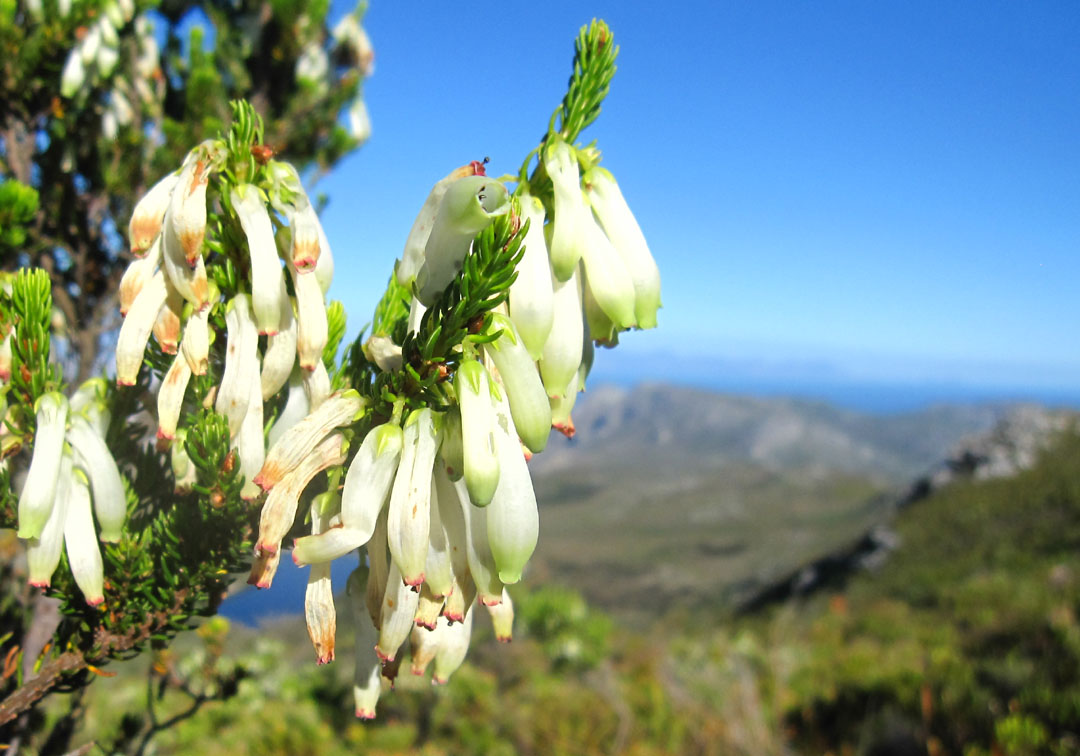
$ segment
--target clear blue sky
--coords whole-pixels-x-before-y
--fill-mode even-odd
[[[331,294],[349,304],[352,333],[366,321],[431,184],[458,164],[490,155],[492,173],[514,172],[543,130],[565,87],[576,29],[595,15],[607,19],[620,45],[619,69],[601,119],[583,137],[597,140],[647,236],[663,274],[664,305],[658,331],[626,335],[620,365],[649,366],[649,356],[667,355],[685,365],[740,359],[783,373],[791,364],[874,380],[963,382],[996,386],[1080,386],[1080,6],[1073,2],[830,2],[568,3],[406,3],[372,0],[366,24],[376,49],[376,72],[365,88],[374,131],[371,141],[316,187],[331,197],[323,219],[339,265]]]

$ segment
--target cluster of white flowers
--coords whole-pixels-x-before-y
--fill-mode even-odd
[[[209,141],[189,153],[180,169],[159,181],[136,205],[128,229],[134,259],[120,283],[120,307],[124,317],[116,346],[116,380],[122,386],[135,384],[151,334],[165,353],[175,355],[157,390],[158,441],[165,446],[175,438],[185,395],[192,376],[207,373],[211,340],[210,314],[214,307],[223,306],[227,340],[223,373],[213,407],[228,419],[230,436],[245,483],[242,495],[247,499],[257,498],[261,492],[254,480],[265,459],[263,403],[290,384],[289,402],[269,434],[274,438],[329,397],[332,385],[321,356],[329,336],[325,297],[333,272],[332,254],[315,211],[304,192],[295,168],[273,160],[267,166],[273,184],[266,192],[253,184],[236,184],[220,200],[222,210],[236,218],[245,236],[250,268],[250,293],[240,292],[224,303],[215,284],[208,277],[204,260],[207,217],[207,186],[224,159],[224,145]],[[180,488],[190,485],[191,468],[180,443],[172,456]],[[272,210],[288,221],[275,235]],[[294,297],[288,295],[282,261],[292,278]],[[267,337],[260,355],[260,335]]]
[[[127,508],[125,489],[117,465],[105,443],[110,417],[104,401],[105,381],[99,378],[84,383],[69,400],[59,392],[45,393],[36,402],[36,427],[32,459],[20,494],[18,508],[18,536],[27,540],[27,556],[30,585],[48,587],[64,547],[73,576],[89,605],[97,605],[103,601],[103,564],[94,522],[95,515],[101,529],[100,540],[113,543],[120,539]]]
[[[295,74],[298,81],[304,82],[320,95],[328,91],[331,72],[331,56],[348,71],[355,71],[358,77],[365,79],[374,74],[374,51],[369,37],[360,22],[362,8],[344,15],[331,32],[332,48],[330,54],[319,40],[313,40],[306,45],[297,60]],[[350,132],[360,143],[365,142],[371,135],[371,124],[361,89],[350,103],[348,114]]]
[[[97,18],[69,53],[61,77],[61,93],[66,99],[87,91],[97,82],[111,76],[120,58],[118,30],[134,18],[135,8],[134,0],[112,0],[103,5]],[[33,16],[38,17],[43,13],[39,0],[28,5]],[[70,3],[61,3],[59,9],[63,17],[70,13]]]

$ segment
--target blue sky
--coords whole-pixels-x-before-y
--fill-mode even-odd
[[[490,155],[492,173],[514,172],[540,136],[565,87],[576,30],[595,15],[607,19],[621,48],[618,71],[602,116],[583,136],[597,141],[647,235],[663,275],[664,305],[657,331],[627,334],[613,364],[655,378],[662,363],[686,371],[747,367],[779,375],[801,372],[861,380],[1055,388],[1080,387],[1080,44],[1080,5],[1065,2],[1023,3],[708,2],[658,5],[634,2],[458,4],[413,4],[373,0],[366,23],[376,49],[376,71],[365,87],[374,137],[316,187],[331,197],[323,219],[338,262],[332,295],[348,303],[353,331],[366,321],[430,185],[458,164]]]

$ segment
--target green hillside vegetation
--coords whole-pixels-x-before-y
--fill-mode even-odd
[[[256,640],[242,627],[227,632],[221,619],[203,629],[199,643],[157,660],[156,671],[133,665],[90,689],[86,729],[73,739],[133,753],[147,727],[146,692],[152,692],[159,722],[188,709],[193,695],[225,696],[152,738],[146,753],[265,754],[770,754],[775,753],[1016,755],[1080,752],[1080,435],[1072,433],[1057,441],[1034,468],[1011,479],[958,483],[903,510],[896,523],[902,544],[878,572],[858,574],[841,590],[770,608],[752,616],[728,617],[713,603],[669,613],[643,631],[588,606],[577,593],[551,585],[516,595],[515,641],[508,646],[494,643],[489,622],[478,622],[469,660],[444,689],[409,674],[406,660],[394,692],[385,691],[375,723],[356,722],[349,706],[350,634],[343,626],[337,663],[316,669],[300,625]]]

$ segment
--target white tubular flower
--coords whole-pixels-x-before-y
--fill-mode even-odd
[[[186,359],[182,354],[177,354],[163,378],[157,396],[158,428],[156,436],[159,441],[170,443],[175,436],[185,393],[192,374],[190,367]]]
[[[104,573],[102,559],[94,528],[93,516],[91,510],[91,496],[88,481],[80,469],[74,468],[69,489],[68,512],[64,526],[64,537],[69,566],[76,583],[83,594],[88,605],[95,606],[102,603],[104,599],[103,593]]]
[[[418,332],[423,316],[428,308],[420,302],[415,296],[411,296],[410,309],[407,324],[407,329],[408,333],[414,334]]]
[[[494,363],[508,398],[510,409],[517,432],[525,446],[535,454],[545,449],[551,426],[551,407],[539,373],[512,320],[499,313],[493,313],[491,325],[492,331],[501,330],[499,338],[483,346],[484,352]]]
[[[461,479],[464,469],[462,427],[460,409],[452,407],[444,416],[443,440],[440,445],[439,456],[444,470],[450,480],[455,481]]]
[[[71,416],[66,438],[74,450],[77,466],[83,468],[89,478],[93,493],[95,513],[101,528],[101,540],[107,542],[120,541],[127,508],[126,494],[120,473],[115,461],[103,438],[97,434],[88,421],[80,415]]]
[[[477,596],[476,586],[467,570],[459,576],[455,574],[453,591],[446,597],[442,615],[449,622],[463,622],[468,609],[472,606]]]
[[[69,406],[66,397],[58,392],[51,392],[40,396],[36,403],[36,429],[32,457],[19,500],[18,513],[18,537],[27,539],[39,537],[48,519],[55,500]]]
[[[411,673],[415,676],[423,676],[428,666],[434,659],[438,650],[440,637],[438,617],[437,616],[430,626],[417,624],[411,631],[410,640]],[[443,619],[441,624],[446,625],[447,621]],[[421,605],[425,600],[421,595]]]
[[[424,251],[424,260],[416,276],[417,294],[423,305],[430,307],[439,295],[460,271],[465,257],[475,236],[492,222],[496,216],[504,214],[510,210],[509,195],[502,184],[486,176],[471,176],[454,181],[446,190]]]
[[[324,91],[327,85],[327,75],[329,71],[329,57],[320,43],[312,42],[305,46],[296,63],[295,72],[296,79],[309,84],[318,88],[318,92]]]
[[[185,494],[191,491],[197,480],[197,471],[194,464],[187,453],[185,445],[187,429],[177,429],[170,453],[170,461],[175,483],[174,490],[176,494]]]
[[[244,484],[241,490],[241,497],[248,501],[256,499],[261,495],[261,488],[253,482],[265,460],[265,449],[263,431],[263,404],[261,398],[261,391],[257,383],[253,382],[249,386],[251,395],[247,410],[235,440],[240,470],[244,480]]]
[[[302,371],[297,368],[290,375],[288,385],[288,392],[285,405],[269,431],[267,439],[268,447],[273,448],[285,432],[307,416],[310,412],[310,406],[306,392],[303,386]]]
[[[26,547],[28,574],[28,581],[30,585],[42,588],[48,587],[51,583],[51,578],[59,562],[64,542],[64,527],[67,517],[72,471],[72,460],[70,454],[64,453],[61,460],[55,498],[52,510],[38,538],[29,540]]]
[[[430,631],[435,629],[437,620],[441,613],[445,599],[441,596],[437,597],[433,595],[426,579],[420,587],[420,594],[414,619],[414,625]]]
[[[111,420],[111,414],[105,401],[95,401],[88,404],[80,410],[80,414],[84,417],[97,435],[103,438],[106,437]]]
[[[351,389],[332,396],[318,408],[284,432],[269,450],[266,461],[254,481],[268,492],[287,474],[298,466],[315,446],[336,428],[352,422],[365,405],[357,391]]]
[[[314,269],[317,264],[321,252],[318,228],[318,219],[314,209],[310,203],[306,201],[292,213],[291,255],[292,263],[299,273],[306,273]]]
[[[321,665],[333,661],[335,654],[336,612],[331,581],[330,563],[313,564],[310,570],[305,596],[305,619],[309,635],[316,653],[317,664]],[[311,508],[312,535],[317,536],[329,527],[329,518],[318,504],[319,500],[317,497]]]
[[[61,95],[66,98],[71,98],[81,90],[86,80],[86,68],[82,58],[80,49],[76,47],[69,54],[62,73],[61,82]]]
[[[372,535],[391,489],[403,447],[403,434],[399,426],[386,422],[369,431],[346,474],[341,494],[341,527],[331,528],[318,535],[307,536],[297,539],[293,551],[293,560],[299,565],[329,562],[367,543]]]
[[[452,183],[463,177],[476,175],[476,164],[472,163],[456,169],[435,184],[414,221],[405,245],[403,256],[396,266],[397,281],[403,286],[410,286],[424,260],[424,252],[443,198]]]
[[[331,466],[343,464],[345,457],[343,449],[343,436],[339,433],[332,433],[306,455],[299,465],[293,469],[271,490],[261,511],[259,535],[256,548],[257,552],[274,552],[279,549],[281,541],[293,525],[299,497],[315,475]]]
[[[498,483],[500,472],[494,439],[494,398],[487,371],[478,360],[468,359],[461,362],[456,373],[454,382],[461,413],[464,478],[471,500],[475,506],[484,507],[490,502]]]
[[[170,282],[197,311],[203,309],[210,300],[210,286],[202,257],[198,256],[190,267],[183,256],[184,250],[175,232],[170,210],[166,212],[162,237],[162,267]]]
[[[544,152],[544,164],[554,188],[554,212],[552,234],[549,244],[552,269],[556,280],[565,282],[574,274],[587,242],[586,237],[586,226],[589,210],[581,191],[577,157],[573,148],[560,138],[556,137],[548,145]]]
[[[379,639],[375,649],[379,659],[386,663],[394,661],[398,650],[403,642],[409,637],[419,600],[419,591],[404,583],[396,564],[391,561],[380,613]]]
[[[544,232],[545,215],[542,203],[536,198],[526,193],[520,197],[521,214],[530,224],[524,240],[524,253],[516,268],[517,277],[510,287],[508,305],[510,317],[514,322],[525,346],[534,361],[540,359],[543,347],[551,330],[553,318],[553,294],[547,247]]]
[[[440,628],[439,647],[435,657],[432,683],[438,685],[445,685],[451,676],[462,664],[467,654],[471,637],[474,611],[467,611],[463,621],[455,624],[446,623],[445,629]]]
[[[296,349],[297,335],[295,321],[292,316],[292,307],[286,295],[285,308],[288,312],[288,324],[275,334],[268,336],[266,349],[263,355],[260,379],[262,401],[267,401],[279,392],[289,379],[296,361]]]
[[[249,183],[235,187],[230,193],[230,201],[243,229],[248,245],[251,267],[251,287],[254,315],[260,334],[272,334],[277,332],[283,319],[282,308],[288,307],[287,296],[281,296],[285,289],[281,264],[277,254],[273,230],[268,212],[258,189]]]
[[[497,641],[504,643],[512,642],[512,631],[514,616],[513,603],[508,592],[504,589],[501,602],[497,605],[488,607]]]
[[[129,243],[132,254],[138,257],[146,253],[160,233],[165,213],[168,207],[172,192],[179,180],[179,174],[174,172],[168,174],[158,181],[135,205],[129,225]]]
[[[566,388],[572,378],[576,375],[581,362],[584,327],[582,312],[580,283],[576,267],[568,280],[561,282],[553,280],[555,309],[551,333],[545,345],[539,365],[542,380],[549,397],[562,397],[566,392]]]
[[[605,346],[614,348],[618,343],[619,329],[600,305],[590,285],[587,276],[583,281],[582,292],[583,312],[585,321],[587,336],[584,343],[589,343],[590,337]]]
[[[191,370],[194,375],[204,375],[208,368],[210,336],[209,323],[210,305],[200,310],[193,311],[184,325],[180,348],[180,352],[187,361]]]
[[[375,529],[366,547],[370,569],[365,591],[365,605],[368,611],[370,620],[375,629],[379,629],[382,623],[381,616],[383,600],[388,582],[390,567],[387,538],[387,514],[385,508],[377,520]]]
[[[0,383],[5,383],[10,380],[11,376],[12,356],[12,346],[13,330],[9,330],[7,334],[0,339]]]
[[[324,364],[321,359],[312,371],[302,371],[305,390],[308,396],[311,409],[316,409],[328,398],[332,391],[331,380]]]
[[[423,588],[428,591],[432,599],[438,599],[438,608],[442,607],[444,598],[453,591],[453,571],[451,559],[451,552],[455,545],[449,539],[441,518],[441,507],[438,501],[438,487],[432,482],[431,491],[429,538],[425,568],[425,582]],[[463,545],[463,541],[456,545],[459,549]],[[424,608],[422,595],[421,608]],[[438,616],[437,609],[434,616]]]
[[[121,315],[125,316],[144,286],[156,273],[161,260],[161,251],[160,240],[156,239],[151,245],[149,252],[143,257],[134,259],[126,269],[119,286],[119,307]]]
[[[370,138],[372,132],[372,128],[369,114],[365,102],[362,97],[357,96],[353,101],[349,109],[348,114],[350,132],[353,138],[362,144]]]
[[[106,379],[102,377],[94,377],[82,383],[69,400],[69,412],[74,413],[82,412],[89,407],[105,400],[108,390]],[[100,435],[104,435],[103,431]]]
[[[184,300],[177,290],[169,285],[168,279],[166,277],[166,302],[159,311],[153,326],[152,332],[162,351],[167,354],[177,354],[181,335],[181,323],[180,319],[184,304]]]
[[[659,270],[649,249],[643,233],[612,175],[604,168],[597,166],[589,170],[585,177],[588,198],[604,230],[622,259],[632,278],[635,295],[635,312],[638,328],[648,329],[656,327],[656,313],[661,304],[661,284]]]
[[[499,580],[506,585],[519,582],[525,565],[535,549],[539,530],[539,520],[536,501],[530,474],[507,403],[504,398],[496,409],[495,443],[502,471],[498,487],[486,511],[488,543],[498,570]]]
[[[257,385],[260,366],[258,356],[258,334],[248,295],[239,293],[226,306],[227,345],[224,370],[215,403],[215,411],[225,416],[229,424],[230,437],[235,438],[246,413],[253,394],[252,386]]]
[[[391,557],[407,586],[416,586],[424,581],[424,572],[429,537],[431,481],[440,430],[431,409],[425,408],[411,413],[405,423],[401,457],[395,477],[388,507],[387,534]]]
[[[95,62],[95,66],[99,75],[104,79],[110,78],[119,60],[119,51],[117,47],[103,44],[99,49]],[[113,104],[110,112],[117,113],[118,120],[126,116],[128,120],[121,125],[128,125],[131,121],[131,110],[129,105],[126,111],[121,109],[120,104]]]
[[[503,584],[498,577],[498,569],[489,544],[488,527],[488,518],[484,511],[475,507],[470,501],[463,481],[454,484],[463,517],[466,537],[465,542],[469,571],[474,581],[482,603],[489,605],[497,604],[501,599]]]
[[[634,313],[635,299],[634,283],[621,257],[590,211],[585,224],[586,244],[583,250],[582,258],[587,284],[600,307],[618,329],[625,330],[637,324]]]
[[[375,363],[383,372],[389,372],[402,368],[402,352],[401,347],[395,344],[390,337],[381,335],[372,335],[365,342],[362,347],[365,357],[371,362]]]
[[[188,267],[192,267],[201,256],[206,226],[206,194],[209,178],[209,164],[206,158],[198,156],[195,150],[187,156],[178,178],[177,185],[171,194],[167,217],[171,219],[173,237],[179,242],[180,249]],[[165,255],[170,256],[168,248]]]
[[[357,568],[349,575],[346,590],[351,609],[355,636],[355,665],[353,689],[355,717],[361,719],[369,720],[375,718],[377,702],[381,691],[381,663],[370,651],[377,642],[377,634],[367,615],[364,604],[365,586],[365,569]]]
[[[313,370],[322,357],[322,353],[328,341],[328,324],[324,296],[318,280],[314,275],[301,274],[294,267],[290,266],[296,296],[297,348],[300,366],[306,370]]]
[[[77,49],[82,59],[84,65],[89,66],[93,63],[97,55],[98,50],[102,43],[102,30],[100,24],[94,24],[88,29],[86,34],[78,44]]]
[[[247,582],[259,589],[270,588],[280,562],[280,549],[273,552],[262,551],[257,553],[250,573]]]
[[[552,416],[552,426],[568,438],[573,438],[576,431],[571,417],[571,413],[576,401],[579,390],[579,374],[575,374],[565,391],[563,396],[551,398]]]

